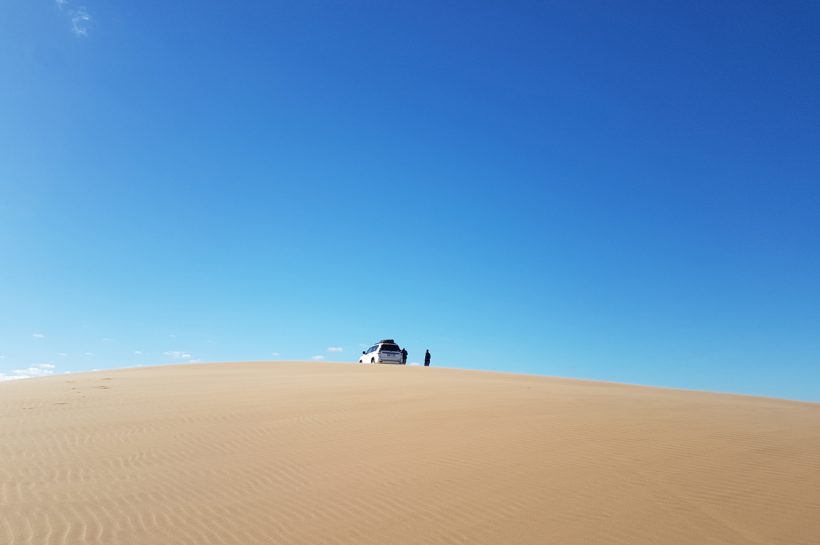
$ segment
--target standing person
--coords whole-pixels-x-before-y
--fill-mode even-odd
[[[402,364],[405,365],[406,365],[407,362],[408,352],[405,348],[402,348],[401,352],[402,358]]]
[[[424,362],[424,366],[426,367],[430,365],[431,357],[429,350],[430,349],[427,349],[425,355]]]

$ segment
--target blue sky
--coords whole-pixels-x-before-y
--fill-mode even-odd
[[[428,347],[436,364],[820,400],[820,9],[816,2],[626,3],[594,2],[187,2],[7,0],[0,10],[0,377],[187,361],[298,359],[355,360],[362,347],[382,337],[395,337],[417,362]]]

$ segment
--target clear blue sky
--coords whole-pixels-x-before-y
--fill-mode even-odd
[[[4,377],[165,362],[281,359],[355,360],[362,346],[388,336],[407,346],[414,362],[430,347],[434,365],[512,371],[820,400],[820,6],[815,2],[258,2],[5,0],[0,23],[0,373]]]

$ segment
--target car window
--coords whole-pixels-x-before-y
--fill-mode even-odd
[[[400,350],[398,346],[399,345],[386,343],[381,345],[381,351],[387,351],[396,352],[400,351]]]
[[[372,346],[368,349],[367,353],[370,353],[376,350],[377,346]]]

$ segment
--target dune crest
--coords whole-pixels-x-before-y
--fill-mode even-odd
[[[182,545],[463,543],[467,544],[768,544],[810,545],[820,543],[820,405],[770,399],[658,389],[537,377],[428,368],[280,362],[155,367],[59,376],[0,384],[0,543],[10,545]]]

